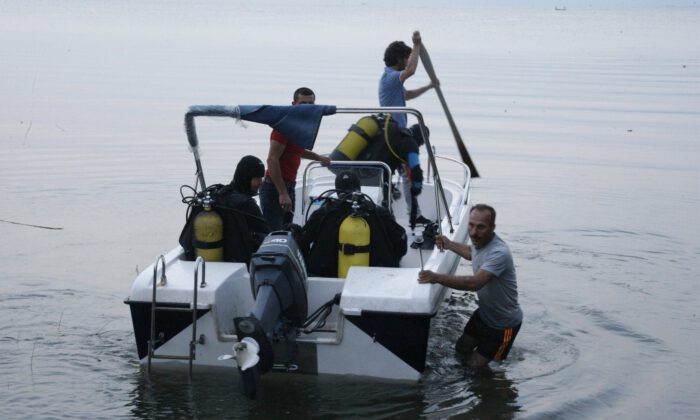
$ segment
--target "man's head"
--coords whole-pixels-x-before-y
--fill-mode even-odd
[[[496,214],[495,209],[489,205],[483,204],[475,204],[470,210],[468,230],[470,238],[475,248],[480,249],[486,246],[494,237]]]
[[[307,104],[315,104],[315,94],[310,88],[304,87],[300,87],[294,92],[292,105]]]
[[[413,124],[409,129],[411,133],[411,135],[416,142],[416,143],[419,147],[423,145],[425,142],[425,140],[421,132],[419,124]],[[428,127],[426,125],[425,129],[429,140],[430,133]]]
[[[257,194],[259,189],[262,184],[262,178],[264,175],[265,169],[264,165],[260,159],[251,155],[247,155],[240,159],[234,174],[233,183],[237,186],[239,191],[253,196]]]
[[[336,176],[335,183],[335,188],[340,191],[350,193],[348,192],[361,191],[361,183],[359,177],[353,172],[348,170],[341,172]]]
[[[406,67],[406,63],[409,56],[412,50],[411,48],[407,46],[404,42],[400,41],[394,41],[386,48],[384,56],[384,61],[386,66],[395,68],[398,70],[402,70]]]

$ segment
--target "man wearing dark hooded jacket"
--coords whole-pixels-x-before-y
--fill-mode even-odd
[[[233,179],[228,185],[212,188],[211,196],[214,208],[223,220],[224,256],[224,261],[249,263],[252,255],[257,249],[270,230],[257,203],[253,197],[258,194],[265,168],[261,160],[254,156],[249,155],[242,157],[236,168]],[[202,207],[192,207],[192,212],[180,238],[180,242],[189,258],[194,259],[194,248],[192,240],[192,227],[195,216],[202,211]]]
[[[257,203],[253,198],[258,192],[262,184],[265,168],[261,160],[254,156],[249,155],[242,157],[236,168],[232,182],[222,188],[218,194],[218,205],[224,224],[224,261],[249,262],[252,253],[256,251],[263,240],[270,230]]]

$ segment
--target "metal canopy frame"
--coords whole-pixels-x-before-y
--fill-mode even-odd
[[[436,208],[438,220],[441,220],[440,201],[443,203],[450,227],[450,232],[454,231],[453,223],[437,166],[435,162],[435,156],[428,135],[422,114],[416,108],[402,107],[350,107],[346,108],[338,107],[335,114],[352,114],[403,113],[415,116],[418,121],[428,155],[428,170],[432,168],[434,175]],[[238,106],[210,105],[197,105],[190,107],[185,115],[185,127],[187,138],[193,153],[197,170],[198,181],[201,185],[202,190],[206,189],[206,185],[200,159],[198,140],[194,118],[203,116],[210,117],[224,117],[240,119],[240,114]]]

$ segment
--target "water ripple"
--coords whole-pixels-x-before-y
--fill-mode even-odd
[[[663,341],[659,339],[637,331],[621,322],[614,320],[606,313],[598,309],[585,306],[569,308],[572,312],[582,314],[594,321],[595,324],[610,332],[622,337],[630,338],[639,343],[645,345],[652,345],[657,347],[657,351],[668,351]]]

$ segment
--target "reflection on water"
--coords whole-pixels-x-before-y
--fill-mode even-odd
[[[440,366],[436,370],[450,373],[437,376],[434,372],[429,373],[419,385],[344,377],[312,377],[272,374],[263,378],[260,397],[253,402],[240,395],[237,373],[234,369],[226,372],[198,369],[190,381],[185,369],[155,371],[149,377],[143,368],[137,376],[138,380],[131,395],[130,414],[137,418],[202,418],[248,418],[252,415],[264,418],[315,418],[322,417],[349,418],[357,416],[369,418],[416,418],[422,415],[428,418],[444,418],[454,416],[462,418],[511,418],[521,409],[517,402],[518,392],[514,382],[508,379],[505,372],[488,370],[476,373],[453,360],[446,366]],[[453,359],[449,354],[431,354],[432,363],[443,364],[439,360]]]

